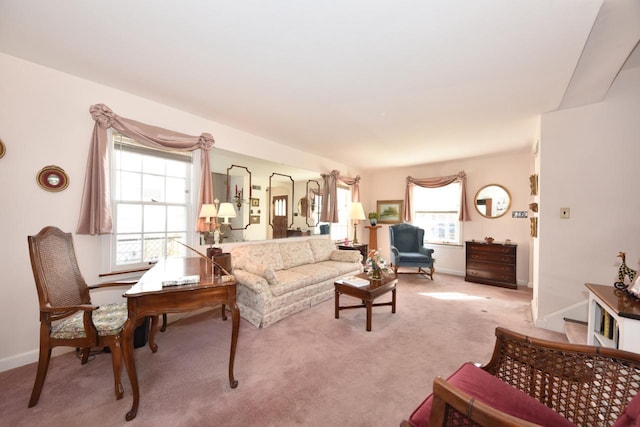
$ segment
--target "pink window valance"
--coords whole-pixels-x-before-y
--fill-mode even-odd
[[[111,128],[141,144],[156,148],[162,148],[180,151],[193,151],[197,149],[201,149],[201,174],[199,198],[196,212],[200,211],[201,205],[205,203],[213,203],[213,195],[208,152],[214,145],[215,141],[209,133],[203,133],[199,136],[192,136],[149,125],[118,116],[110,108],[103,104],[95,104],[90,107],[90,113],[95,122],[88,158],[79,220],[76,232],[80,234],[99,235],[112,233],[112,222],[110,176],[110,162],[108,146],[107,129]],[[198,218],[196,222],[196,230],[202,231],[206,229],[203,218]]]

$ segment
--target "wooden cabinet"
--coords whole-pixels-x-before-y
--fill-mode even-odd
[[[490,243],[466,241],[466,266],[465,281],[505,287],[517,289],[516,272],[516,252],[517,246],[513,244]]]
[[[589,310],[587,344],[610,348],[617,348],[623,350],[640,353],[640,301],[635,301],[624,292],[610,286],[591,284],[585,284],[589,291]]]

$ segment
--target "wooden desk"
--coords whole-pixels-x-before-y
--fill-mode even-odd
[[[225,304],[231,309],[232,324],[231,345],[228,371],[230,387],[235,389],[239,382],[234,379],[233,370],[239,327],[239,312],[236,302],[236,284],[233,280],[223,282],[221,278],[214,278],[212,265],[203,258],[178,258],[161,261],[144,275],[139,282],[123,294],[127,298],[128,308],[128,319],[123,332],[123,353],[125,365],[131,383],[133,402],[131,409],[126,415],[127,422],[136,417],[140,395],[135,363],[133,337],[137,320],[151,315],[153,320],[150,343],[153,350],[157,349],[154,340],[159,315],[165,313],[191,311],[221,303],[223,304],[223,320],[227,320],[224,311]],[[196,284],[163,287],[162,282],[192,275],[200,275],[200,282]]]

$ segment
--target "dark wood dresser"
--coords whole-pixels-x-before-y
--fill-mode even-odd
[[[505,287],[517,289],[516,272],[516,253],[517,245],[513,244],[489,243],[470,241],[466,241],[466,266],[465,281]]]

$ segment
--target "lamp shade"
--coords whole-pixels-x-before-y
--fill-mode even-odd
[[[359,202],[352,202],[349,212],[349,218],[353,220],[362,220],[366,219],[363,207],[361,203]]]
[[[234,218],[236,217],[236,213],[235,208],[234,208],[232,203],[226,202],[224,202],[220,204],[217,217],[224,218],[224,223],[227,224],[229,223],[228,219],[230,218]]]
[[[215,205],[213,204],[203,204],[200,211],[199,216],[199,217],[204,218],[206,218],[206,222],[211,222],[211,218],[215,218],[217,215],[217,210]]]

